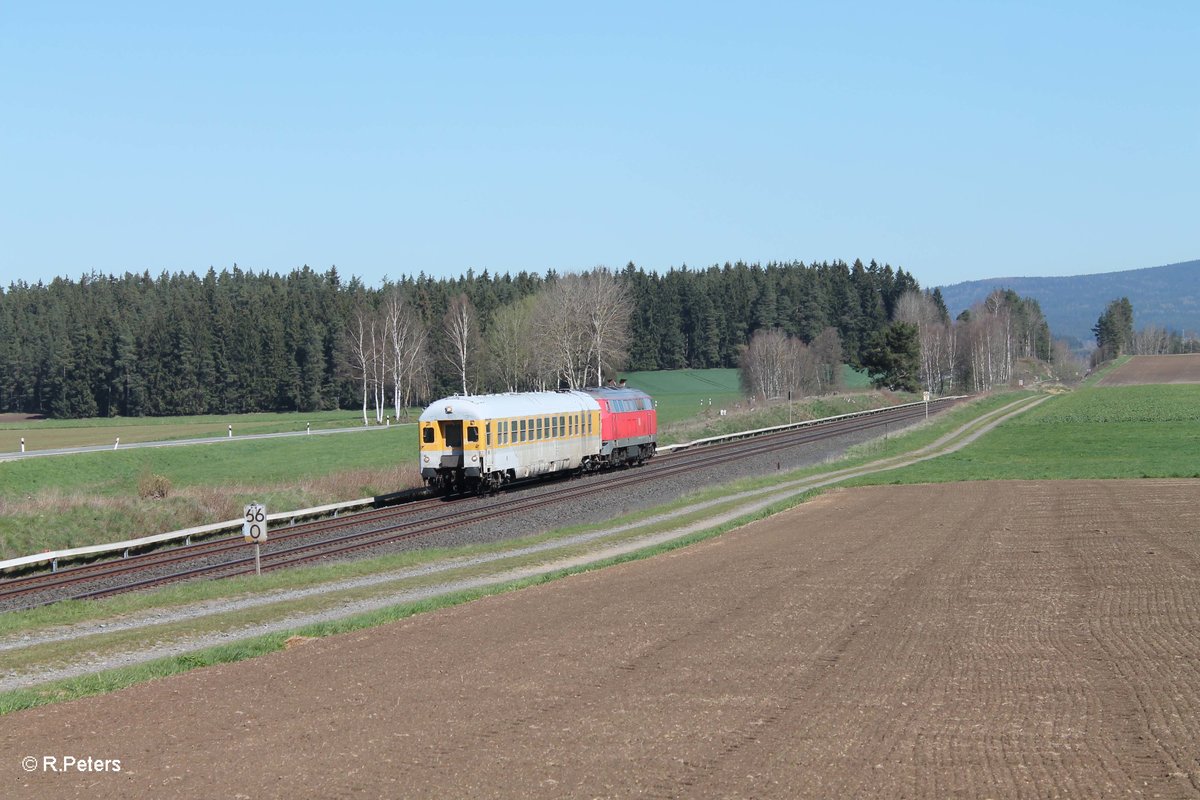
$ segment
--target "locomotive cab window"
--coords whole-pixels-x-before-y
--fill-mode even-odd
[[[467,442],[479,442],[479,433],[477,425],[471,425],[467,427]]]
[[[427,444],[433,444],[435,439],[433,425],[428,425],[424,427],[423,434],[423,442]]]

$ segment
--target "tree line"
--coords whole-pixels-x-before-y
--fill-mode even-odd
[[[1138,331],[1134,331],[1134,309],[1127,296],[1110,301],[1092,329],[1096,339],[1097,348],[1093,351],[1091,361],[1094,366],[1123,354],[1138,355],[1162,355],[1195,353],[1200,352],[1200,339],[1193,335],[1186,336],[1179,332],[1154,324],[1147,325]]]
[[[1036,300],[1021,297],[1011,290],[997,290],[952,321],[939,289],[924,292],[916,287],[907,289],[892,305],[889,319],[860,341],[859,351],[847,360],[867,371],[876,387],[913,392],[924,390],[937,394],[984,392],[1014,382],[1021,360],[1052,362],[1061,379],[1075,378],[1083,371],[1065,342],[1053,342],[1048,325]],[[809,344],[786,336],[781,342],[757,332],[744,356],[742,385],[768,397],[796,393],[813,393],[835,388],[828,367],[831,357],[822,354],[838,352],[837,330],[829,328]],[[769,378],[759,376],[766,364],[774,371]]]
[[[902,386],[911,390],[923,389],[939,394],[983,392],[1012,383],[1017,373],[1018,362],[1025,360],[1051,362],[1060,378],[1069,379],[1081,371],[1065,341],[1054,341],[1037,299],[1021,297],[1012,289],[997,289],[980,302],[951,320],[939,291],[907,294],[900,302],[890,331],[886,332],[892,343],[882,351],[909,353],[902,369],[896,368]],[[881,344],[877,341],[873,349],[869,367],[880,361]]]
[[[445,279],[419,274],[367,288],[357,277],[345,281],[335,268],[320,273],[306,266],[282,275],[233,268],[196,273],[88,275],[0,289],[0,410],[63,417],[164,415],[357,408],[381,416],[450,393],[593,385],[623,370],[740,367],[757,332],[805,346],[807,363],[793,373],[821,392],[833,386],[832,356],[860,367],[878,336],[893,324],[905,296],[928,297],[909,273],[886,264],[838,261],[817,263],[727,264],[694,270],[684,267],[657,273],[630,264],[618,272],[600,268],[580,274],[474,274]]]

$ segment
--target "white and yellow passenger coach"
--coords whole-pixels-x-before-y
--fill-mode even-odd
[[[490,491],[506,483],[564,471],[584,471],[610,466],[640,463],[654,454],[656,442],[656,414],[651,397],[636,389],[603,387],[579,391],[567,390],[446,397],[429,405],[419,418],[421,475],[428,486],[437,491]]]

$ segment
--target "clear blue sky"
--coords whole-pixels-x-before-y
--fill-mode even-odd
[[[985,277],[1103,272],[1200,258],[1200,3],[1089,2],[687,3],[2,3],[0,16],[0,285],[100,272],[205,271],[210,266],[286,272],[305,263],[377,284],[385,275],[572,270],[632,262],[654,270],[734,261],[876,259],[909,269],[925,287]]]

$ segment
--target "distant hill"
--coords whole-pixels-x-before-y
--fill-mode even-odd
[[[1081,343],[1094,342],[1092,328],[1111,300],[1127,296],[1133,306],[1135,330],[1153,324],[1183,332],[1200,332],[1200,259],[1171,265],[1117,272],[1066,277],[1014,277],[971,281],[941,287],[943,297],[952,317],[984,299],[996,288],[1012,289],[1023,297],[1032,297],[1038,301],[1055,338],[1077,338]]]

